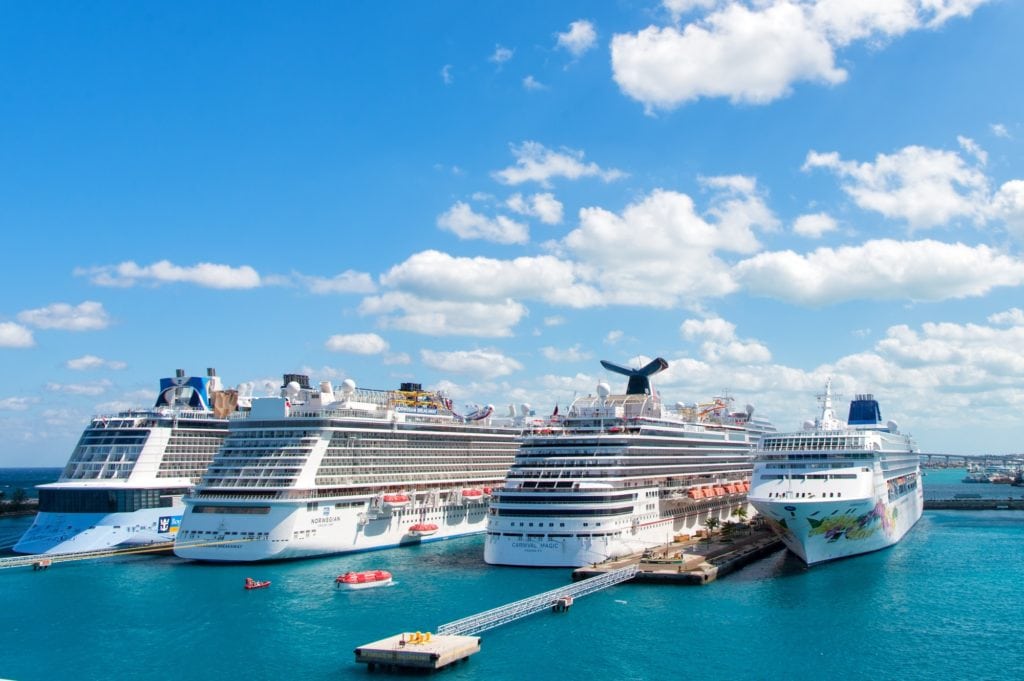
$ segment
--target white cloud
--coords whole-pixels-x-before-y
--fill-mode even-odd
[[[441,228],[452,232],[462,239],[483,239],[503,244],[526,244],[529,240],[529,231],[527,225],[515,221],[505,216],[500,215],[492,219],[474,212],[468,204],[460,201],[437,218],[437,225]]]
[[[911,228],[925,228],[939,226],[960,218],[983,222],[988,205],[988,179],[978,167],[968,165],[958,153],[909,145],[892,155],[878,154],[874,163],[843,161],[837,153],[808,152],[803,169],[825,168],[848,181],[841,187],[862,208],[875,211],[888,218],[906,220]]]
[[[550,256],[522,257],[509,260],[503,260],[481,257],[455,257],[445,253],[431,250],[415,254],[402,263],[394,266],[381,277],[381,284],[435,299],[497,301],[512,297],[540,299],[553,304],[584,307],[600,304],[600,295],[593,289],[578,282],[573,263]]]
[[[39,402],[39,398],[29,397],[10,397],[6,398],[0,398],[0,410],[5,411],[26,411]]]
[[[347,270],[332,277],[322,277],[305,275],[297,273],[292,274],[296,281],[307,288],[311,293],[319,294],[370,293],[375,291],[376,287],[371,276],[367,273],[351,270]]]
[[[597,32],[592,22],[585,20],[578,20],[570,23],[568,32],[557,34],[557,46],[568,51],[577,58],[595,46],[597,39]]]
[[[1024,180],[1012,180],[1003,184],[993,197],[989,210],[990,216],[1004,222],[1008,231],[1020,241],[1024,241]]]
[[[906,242],[891,240],[873,240],[857,247],[821,248],[803,255],[788,251],[762,253],[737,264],[733,272],[750,294],[779,299],[799,304],[825,305],[848,300],[905,300],[932,301],[979,296],[998,286],[1020,286],[1024,281],[1024,263],[984,245],[972,247],[961,243],[949,244],[929,240]]]
[[[612,330],[607,333],[605,337],[604,342],[611,345],[617,344],[624,336],[624,332],[620,330]]]
[[[960,146],[965,151],[976,158],[981,165],[987,164],[988,156],[987,152],[973,140],[964,136],[958,136],[957,139]]]
[[[101,303],[93,301],[86,301],[76,306],[63,303],[55,303],[46,307],[23,311],[18,314],[19,321],[30,326],[43,329],[56,329],[72,331],[79,331],[102,330],[109,326],[109,318]]]
[[[546,90],[548,87],[538,80],[531,74],[523,78],[522,82],[524,89],[532,91]]]
[[[442,67],[440,74],[445,85],[451,85],[454,81],[452,73],[453,66],[451,64],[447,64]]]
[[[35,343],[32,333],[29,329],[19,324],[12,322],[0,322],[0,347],[15,348],[24,348],[33,347]]]
[[[74,273],[80,276],[89,276],[92,283],[102,286],[131,287],[139,283],[149,283],[155,285],[167,283],[190,283],[205,287],[217,289],[246,289],[259,287],[261,283],[260,275],[250,266],[233,267],[228,265],[209,263],[201,263],[191,266],[179,266],[165,260],[146,266],[141,266],[129,260],[116,265],[87,268],[77,268]]]
[[[990,315],[987,319],[990,323],[998,325],[1024,326],[1024,312],[1019,308],[1012,308],[1008,310]]]
[[[502,184],[516,185],[531,181],[537,182],[546,187],[552,178],[559,177],[575,180],[584,177],[598,177],[607,183],[624,177],[624,173],[616,169],[604,170],[595,163],[583,163],[584,152],[566,149],[556,153],[537,142],[527,141],[519,145],[510,147],[516,159],[516,165],[492,173],[493,177]]]
[[[368,333],[360,334],[343,334],[333,335],[326,341],[325,346],[328,350],[335,352],[342,352],[365,355],[380,354],[388,350],[389,346],[387,342],[377,334]]]
[[[489,58],[489,60],[500,65],[510,60],[514,55],[514,50],[509,48],[504,47],[499,44],[495,46],[495,50]]]
[[[68,360],[65,365],[67,368],[78,371],[98,369],[102,368],[114,370],[123,370],[127,365],[124,361],[108,360],[92,355],[85,355],[81,357]]]
[[[848,72],[836,66],[836,50],[861,39],[880,43],[917,29],[938,27],[954,16],[967,16],[985,0],[754,0],[747,2],[737,0],[665,0],[664,4],[675,23],[685,14],[702,9],[705,13],[684,26],[648,27],[634,34],[616,34],[611,42],[613,77],[624,93],[644,104],[647,110],[668,109],[702,97],[727,97],[734,102],[763,104],[787,95],[798,81],[833,85],[845,81]]]
[[[1007,128],[1004,124],[998,123],[990,124],[990,129],[993,134],[998,137],[1003,138],[1010,138],[1011,136]]]
[[[528,312],[523,305],[511,299],[492,303],[482,302],[433,300],[402,292],[391,292],[364,299],[360,306],[360,313],[380,316],[378,322],[382,327],[407,331],[428,335],[459,335],[477,337],[506,337],[512,335],[512,329]]]
[[[490,379],[511,374],[522,369],[522,364],[515,360],[506,356],[497,350],[477,349],[479,350],[445,352],[426,350],[420,351],[422,361],[427,366],[445,372],[474,375],[484,379]]]
[[[545,317],[543,320],[544,325],[549,327],[562,325],[566,323],[566,319],[564,317],[557,315]]]
[[[799,235],[810,238],[819,238],[824,234],[833,231],[837,228],[837,223],[831,216],[825,213],[816,213],[799,216],[794,222],[793,227],[793,232]]]
[[[406,353],[402,352],[403,353],[392,353],[385,356],[382,361],[384,365],[406,365],[411,364],[412,360],[410,356]]]
[[[46,384],[46,389],[52,392],[58,392],[71,395],[78,395],[97,396],[106,392],[113,385],[110,381],[106,379],[84,384],[63,384],[51,382]]]
[[[525,198],[522,194],[515,193],[506,200],[506,206],[511,210],[519,214],[536,217],[545,224],[554,225],[561,223],[563,216],[563,204],[556,199],[552,193],[538,193]]]
[[[721,363],[761,364],[771,361],[771,354],[766,346],[755,340],[743,340],[736,338],[735,325],[721,318],[686,319],[680,327],[681,334],[686,340],[701,341],[701,352],[704,359],[712,363]]]
[[[592,353],[582,350],[581,344],[577,344],[565,349],[559,349],[551,346],[541,347],[541,354],[548,360],[562,362],[578,362],[588,360],[593,358]]]

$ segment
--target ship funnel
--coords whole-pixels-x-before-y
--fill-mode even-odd
[[[207,376],[210,377],[216,376],[216,369],[214,368],[207,368]]]
[[[175,375],[177,378],[181,378],[185,377],[185,373],[183,369],[176,369],[175,371]]]
[[[660,357],[653,360],[645,366],[639,369],[632,369],[604,360],[600,362],[605,369],[629,377],[626,394],[653,394],[650,381],[650,377],[668,368],[668,362]]]

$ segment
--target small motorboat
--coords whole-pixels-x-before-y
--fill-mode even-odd
[[[416,523],[408,528],[407,534],[416,537],[423,537],[435,534],[439,529],[437,525],[433,523]]]
[[[370,571],[350,572],[338,576],[335,581],[338,588],[355,589],[362,589],[390,585],[392,582],[392,574],[384,570],[368,570]]]
[[[244,587],[247,590],[251,590],[265,588],[269,587],[271,585],[271,581],[268,580],[262,581],[255,580],[251,578],[247,577],[245,580]]]

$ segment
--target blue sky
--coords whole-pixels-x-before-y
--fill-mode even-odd
[[[1024,5],[1006,0],[665,0],[611,2],[173,3],[5,3],[0,9],[0,209],[5,267],[0,270],[0,465],[62,465],[90,414],[152,403],[159,377],[213,366],[230,386],[246,382],[265,395],[287,371],[384,389],[411,380],[448,390],[456,403],[529,403],[543,413],[609,379],[598,359],[632,363],[663,355],[671,365],[657,384],[667,401],[699,401],[726,391],[786,429],[799,427],[829,375],[845,398],[867,391],[928,451],[979,453],[1021,451],[1024,397],[1024,180],[1021,72]]]

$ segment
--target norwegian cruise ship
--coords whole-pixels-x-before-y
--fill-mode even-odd
[[[443,394],[423,391],[419,384],[405,383],[400,390],[359,390],[350,378],[337,390],[327,381],[312,389],[306,375],[286,374],[281,396],[253,400],[250,418],[232,423],[226,441],[194,494],[185,499],[186,509],[174,549],[179,557],[209,561],[252,561],[299,558],[383,548],[472,534],[485,530],[487,504],[493,488],[502,482],[517,450],[520,427],[492,422],[490,406],[460,417]]]
[[[878,403],[871,395],[857,395],[850,405],[848,421],[844,423],[834,415],[830,379],[820,400],[822,414],[814,421],[806,421],[802,432],[767,434],[758,449],[749,501],[765,517],[789,549],[809,565],[881,549],[896,544],[919,519],[924,511],[918,448],[909,436],[900,432],[893,420],[883,424]]]
[[[199,481],[228,432],[229,415],[238,414],[238,391],[223,390],[215,371],[208,368],[206,376],[188,377],[179,369],[174,377],[161,379],[159,395],[153,408],[125,411],[115,415],[92,417],[57,482],[38,486],[39,510],[31,527],[13,548],[16,552],[33,554],[90,551],[125,545],[142,545],[172,540],[178,529],[184,508],[180,498]]]
[[[489,512],[484,558],[488,564],[561,567],[586,565],[629,554],[672,541],[675,535],[703,528],[708,517],[724,521],[740,509],[747,509],[746,493],[752,465],[752,448],[762,432],[773,429],[768,421],[753,418],[752,406],[743,412],[730,412],[728,398],[719,398],[710,404],[664,407],[649,378],[669,366],[661,357],[639,370],[601,361],[607,370],[630,377],[624,394],[612,394],[607,383],[597,385],[597,395],[577,398],[563,417],[535,426],[525,436],[505,484],[497,490]]]

